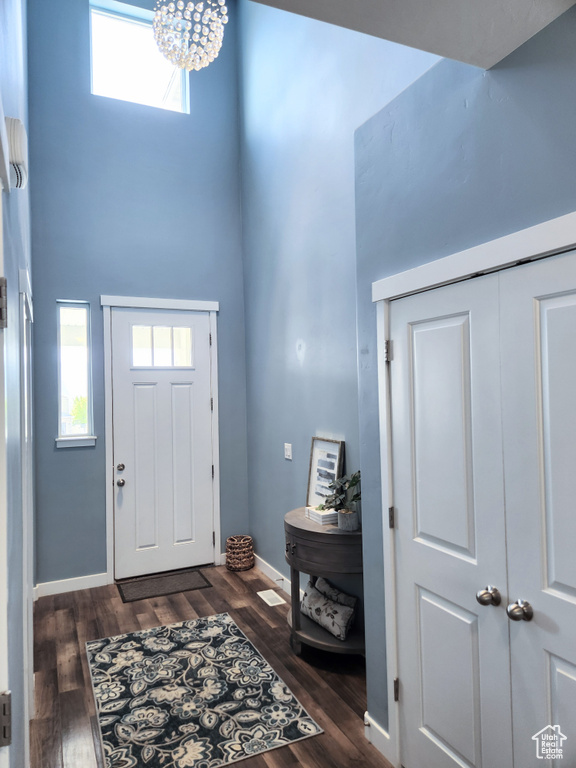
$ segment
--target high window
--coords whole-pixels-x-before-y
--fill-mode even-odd
[[[154,37],[152,26],[153,12],[111,0],[90,3],[91,37],[92,94],[189,114],[189,78],[187,72],[176,67],[164,58],[158,50]]]

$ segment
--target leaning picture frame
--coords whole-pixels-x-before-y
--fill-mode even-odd
[[[325,498],[332,492],[329,486],[331,482],[342,476],[344,449],[344,441],[318,437],[313,437],[311,447],[307,497],[306,506],[315,508],[324,502]]]

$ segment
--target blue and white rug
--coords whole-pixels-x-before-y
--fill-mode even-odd
[[[93,641],[86,643],[100,727],[106,768],[217,768],[304,739],[322,732],[283,682],[245,636],[227,613]]]

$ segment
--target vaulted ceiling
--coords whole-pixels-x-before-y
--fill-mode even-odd
[[[571,7],[576,0],[258,0],[264,4],[365,33],[486,69],[492,67]]]

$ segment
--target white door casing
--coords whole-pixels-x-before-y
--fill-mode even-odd
[[[33,572],[34,544],[33,536],[34,526],[33,512],[34,504],[33,422],[32,417],[32,336],[33,308],[29,273],[28,270],[20,270],[20,331],[21,437],[22,511],[23,546],[23,653],[25,676],[24,709],[25,714],[24,733],[25,750],[24,759],[25,765],[29,763],[30,739],[29,721],[34,717],[35,706],[34,695],[33,612],[33,590],[34,576]]]
[[[106,398],[113,401],[113,408],[107,408],[110,425],[115,439],[106,441],[112,467],[109,476],[114,512],[115,543],[113,547],[116,578],[215,562],[215,541],[219,541],[218,451],[215,322],[215,303],[170,301],[102,296],[105,313],[105,330],[110,329],[110,387]],[[192,357],[185,365],[134,365],[130,352],[133,325],[191,329]],[[125,464],[125,470],[118,471],[118,464]]]
[[[576,245],[576,213],[572,213],[542,223],[438,260],[432,261],[416,268],[384,278],[373,283],[373,300],[376,304],[378,345],[379,411],[382,494],[382,505],[386,510],[394,504],[394,490],[392,472],[389,361],[388,348],[390,336],[390,308],[394,299],[423,292],[435,287],[460,282],[476,276],[572,250]],[[396,559],[396,545],[397,531],[394,526],[388,527],[387,521],[383,527],[385,607],[387,631],[386,636],[386,664],[388,683],[388,724],[380,723],[367,711],[365,734],[396,768],[401,768],[400,756],[399,717],[400,702],[396,701],[394,680],[398,680],[398,660],[402,641],[398,636],[397,614],[398,610]],[[558,681],[566,683],[573,677],[555,661],[559,676]],[[523,621],[516,631],[527,625]]]
[[[0,452],[0,650],[0,693],[8,690],[9,681],[8,676],[8,576],[7,566],[8,552],[7,485],[7,469],[5,407],[5,346],[4,331],[0,329],[0,405]],[[3,196],[0,184],[0,276],[4,274],[3,241],[3,223],[2,200]],[[1,747],[0,752],[0,768],[7,768],[10,761],[10,747]]]
[[[576,426],[576,252],[518,268],[392,302],[390,327],[394,343],[394,361],[391,367],[393,481],[397,508],[396,559],[398,594],[399,671],[403,694],[400,705],[400,753],[403,766],[446,766],[537,765],[536,746],[531,737],[549,725],[560,726],[568,757],[576,755],[576,651],[573,641],[576,630],[576,571],[571,544],[575,539],[574,500],[576,493],[574,437]],[[481,538],[489,555],[480,580],[500,588],[503,605],[476,608],[469,565],[483,565]],[[509,620],[504,608],[519,599],[531,602],[535,616],[531,622]],[[480,488],[487,504],[467,503],[466,492],[475,496]],[[478,558],[468,545],[475,530]],[[485,440],[474,440],[475,427],[484,433]],[[461,600],[446,598],[458,591]],[[472,519],[472,530],[462,522]]]
[[[507,619],[494,607],[480,607],[474,595],[486,585],[495,585],[505,593],[506,578],[503,479],[499,401],[499,348],[493,343],[498,334],[497,276],[493,275],[396,301],[391,308],[391,336],[394,340],[394,361],[391,367],[392,422],[398,588],[399,678],[401,682],[400,732],[402,764],[408,767],[447,768],[451,766],[512,766],[510,709],[502,706],[502,689],[509,693],[508,634]]]

